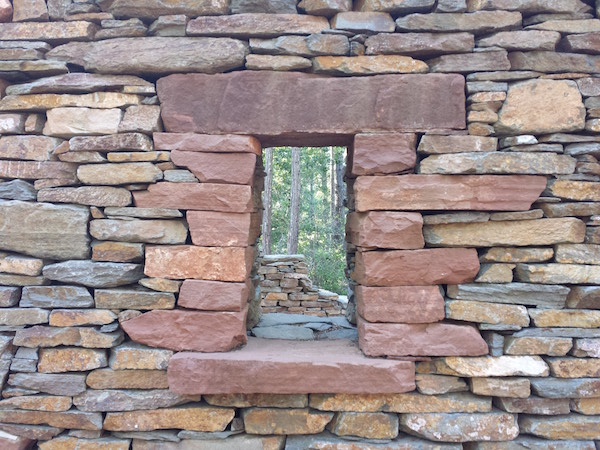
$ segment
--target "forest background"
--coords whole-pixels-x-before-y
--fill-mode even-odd
[[[263,254],[304,254],[310,269],[309,275],[314,285],[347,296],[347,280],[344,272],[346,265],[344,243],[346,185],[344,181],[346,147],[274,147],[263,150],[263,163],[265,170],[265,189],[263,195],[264,212],[262,234],[260,245]]]

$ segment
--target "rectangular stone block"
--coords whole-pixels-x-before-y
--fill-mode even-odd
[[[199,17],[188,22],[186,29],[187,34],[191,36],[217,36],[240,37],[274,37],[284,34],[305,35],[318,34],[325,30],[329,29],[329,23],[325,18],[316,16],[292,14],[247,13],[245,14],[236,14],[232,16],[204,17]]]
[[[179,292],[178,302],[178,306],[185,308],[195,309],[209,311],[240,311],[244,308],[248,301],[249,291],[247,284],[243,283],[226,283],[217,281],[193,280],[187,280],[184,281]]]
[[[518,280],[526,282],[546,284],[600,284],[600,266],[571,264],[518,264],[516,270],[516,276]]]
[[[485,283],[475,283],[471,284],[451,285],[447,286],[447,295],[451,298],[461,300],[471,300],[485,302],[528,305],[546,308],[563,308],[569,294],[569,288],[564,286],[551,286],[522,283],[499,284]]]
[[[384,75],[372,77],[331,78],[308,74],[265,71],[244,71],[228,74],[208,75],[171,75],[158,81],[158,91],[161,103],[163,123],[168,132],[189,132],[213,134],[224,133],[251,134],[259,138],[263,145],[293,143],[328,143],[345,142],[358,131],[372,132],[385,131],[414,131],[432,129],[463,129],[465,125],[464,77],[454,75]],[[255,87],[249,91],[248,85]]]
[[[358,177],[354,184],[354,191],[356,210],[360,212],[371,210],[474,210],[513,211],[528,210],[546,187],[546,177],[521,175],[505,176],[483,175],[478,176],[420,175],[392,176]]]
[[[352,175],[377,175],[398,173],[413,169],[416,163],[416,142],[417,136],[412,133],[363,133],[355,135],[352,148],[351,157],[352,164],[351,169]]]
[[[202,183],[216,183],[231,184],[252,185],[254,182],[254,178],[256,162],[256,155],[252,153],[220,153],[173,150],[171,153],[171,161],[179,167],[184,167],[190,170],[198,179]]]
[[[404,286],[450,284],[472,281],[479,271],[479,263],[476,251],[472,249],[425,249],[421,250],[403,250],[360,252],[356,254],[355,268],[352,274],[353,279],[361,284],[369,286]]]
[[[255,244],[256,240],[260,234],[261,216],[255,213],[252,214],[248,213],[242,214],[236,213],[209,211],[188,211],[186,217],[190,230],[192,241],[195,245],[201,246],[244,247]]]
[[[166,133],[158,132],[153,134],[154,146],[156,150],[175,150],[199,152],[250,153],[261,155],[261,144],[254,136],[232,135],[211,135],[191,133]]]
[[[417,213],[382,211],[371,211],[366,213],[358,213],[354,212],[347,215],[346,222],[346,236],[350,243],[363,248],[400,249],[419,249],[424,247],[424,241],[422,232],[423,220],[422,216]]]

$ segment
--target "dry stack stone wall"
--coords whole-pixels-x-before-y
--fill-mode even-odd
[[[175,0],[0,0],[0,429],[1,449],[171,450],[188,449],[547,449],[592,450],[600,444],[600,6],[589,0]],[[262,148],[273,145],[347,145],[350,212],[347,219],[348,263],[360,350],[351,342],[293,342],[248,338],[246,328],[258,321],[259,299],[255,244],[261,227]]]

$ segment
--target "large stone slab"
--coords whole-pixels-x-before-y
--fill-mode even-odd
[[[97,288],[106,287],[113,287],[135,283],[143,277],[142,266],[137,264],[104,262],[70,260],[45,266],[43,272],[44,276],[51,280],[67,283],[73,283]]]
[[[596,55],[589,55],[573,53],[563,53],[544,51],[534,51],[532,52],[514,52],[509,54],[509,58],[512,70],[527,71],[532,71],[548,73],[570,73],[574,72],[589,73],[598,73],[600,70],[600,56]],[[557,21],[561,23],[567,23],[572,21]]]
[[[493,221],[476,223],[428,225],[423,228],[426,243],[432,246],[467,246],[480,247],[550,245],[564,243],[578,243],[583,242],[585,235],[585,225],[581,220],[573,218],[562,218],[558,219],[545,219],[514,221]]]
[[[509,89],[506,100],[499,113],[499,119],[495,126],[496,131],[506,134],[541,134],[559,132],[566,132],[583,130],[585,125],[585,108],[577,85],[574,81],[539,79],[525,81],[513,84]]]
[[[191,36],[228,36],[245,38],[250,37],[275,37],[284,34],[303,35],[318,34],[330,28],[328,20],[323,17],[293,14],[246,13],[227,16],[209,17],[200,17],[190,20],[186,28],[186,33]]]
[[[260,233],[260,223],[261,217],[256,214],[240,214],[224,212],[208,211],[188,211],[186,217],[190,230],[192,241],[195,245],[202,246],[226,246],[243,247],[254,244]]]
[[[378,211],[372,211],[365,213],[351,213],[347,216],[346,225],[346,236],[352,244],[365,248],[400,249],[419,249],[424,247],[424,243],[422,231],[423,219],[421,215],[417,213]]]
[[[48,188],[39,190],[37,198],[39,202],[70,203],[102,207],[109,207],[128,206],[131,202],[131,194],[129,190],[122,188],[103,186],[82,186],[78,187]]]
[[[522,18],[520,12],[492,11],[480,11],[469,14],[459,13],[453,13],[413,14],[398,18],[396,21],[397,30],[401,31],[426,32],[471,32],[475,34],[483,34],[498,31],[513,29],[521,26]]]
[[[86,288],[75,286],[30,286],[23,288],[21,299],[19,306],[24,307],[59,308],[85,308],[94,306],[94,301],[90,293]]]
[[[248,50],[247,44],[241,41],[227,38],[218,39],[208,38],[165,37],[140,37],[136,38],[122,38],[103,40],[90,43],[70,42],[55,48],[46,54],[46,59],[63,61],[84,67],[86,71],[111,74],[166,74],[176,72],[189,72],[216,73],[242,67]]]
[[[212,135],[189,133],[153,133],[153,139],[156,150],[177,150],[195,152],[210,152],[215,153],[219,152],[232,153],[253,153],[257,155],[261,155],[261,144],[254,136],[228,135]]]
[[[459,325],[442,323],[428,324],[406,324],[384,323],[371,323],[359,318],[358,322],[359,338],[359,346],[365,355],[373,357],[389,356],[393,357],[414,356],[477,356],[487,354],[488,347],[476,328],[466,325]]]
[[[2,24],[0,31],[0,40],[29,41],[48,41],[56,43],[71,41],[88,41],[92,39],[98,28],[99,27],[91,22],[83,21],[73,21],[62,23],[45,23],[41,22],[25,23],[10,23]]]
[[[546,177],[519,175],[506,176],[484,175],[479,176],[417,175],[402,175],[404,176],[366,177],[358,177],[354,185],[356,211],[383,210],[482,210],[508,211],[528,210],[546,187]]]
[[[444,319],[444,299],[438,286],[406,286],[384,287],[370,287],[358,285],[354,291],[358,314],[370,322],[422,323],[436,322]]]
[[[0,157],[4,159],[30,160],[39,161],[47,161],[51,159],[54,151],[59,145],[63,143],[61,139],[42,136],[3,136],[0,140]]]
[[[244,282],[249,275],[253,262],[253,248],[230,247],[169,246],[149,246],[146,250],[146,261],[144,272],[149,277],[176,279],[198,279],[218,281]]]
[[[469,0],[467,11],[490,10],[500,9],[505,10],[519,11],[530,14],[551,13],[567,13],[569,14],[590,12],[590,6],[579,0]]]
[[[144,410],[170,407],[191,401],[198,401],[198,397],[180,395],[167,390],[157,390],[140,391],[132,390],[89,390],[84,393],[77,395],[73,400],[74,405],[80,410],[90,412],[126,411],[135,410]]]
[[[313,435],[291,435],[287,437],[285,446],[289,450],[304,450],[310,448],[316,448],[341,449],[350,445],[353,450],[404,450],[408,449],[415,450],[462,450],[462,444],[432,444],[430,441],[404,435],[402,437],[380,443],[376,443],[376,441],[362,441],[353,439],[350,444],[349,439],[338,437],[326,432]]]
[[[535,306],[543,308],[563,308],[570,291],[569,287],[559,286],[551,286],[523,283],[496,284],[490,283],[475,283],[473,284],[449,285],[447,288],[447,296],[454,299],[486,302],[515,304]]]
[[[99,219],[90,221],[90,234],[95,238],[99,240],[103,240],[123,242],[139,242],[157,244],[181,244],[185,243],[187,236],[187,227],[184,222],[175,220],[142,220],[138,219],[122,220]]]
[[[400,33],[396,34],[388,33],[380,33],[373,36],[368,37],[365,43],[367,55],[392,54],[401,54],[413,56],[428,56],[437,55],[445,53],[459,53],[472,51],[474,44],[474,38],[472,34],[468,33]]]
[[[184,15],[191,16],[228,14],[229,8],[229,1],[223,0],[204,0],[191,2],[187,0],[178,0],[166,2],[162,0],[120,0],[108,1],[104,0],[99,3],[103,11],[109,12],[117,17],[123,18],[128,17],[146,19],[156,19],[160,16],[171,15]]]
[[[18,252],[37,257],[61,260],[68,259],[84,259],[89,255],[90,239],[87,230],[87,225],[89,217],[89,210],[85,207],[69,205],[54,205],[46,203],[31,203],[19,201],[0,201],[0,249]]]
[[[41,94],[45,93],[68,94],[73,94],[86,93],[106,90],[107,88],[114,89],[122,89],[126,87],[138,87],[147,89],[153,87],[153,84],[138,77],[126,75],[103,75],[74,72],[61,75],[38,79],[25,83],[8,86],[6,90],[6,95]]]
[[[312,74],[245,71],[214,76],[198,74],[169,76],[158,81],[158,91],[162,109],[162,118],[167,131],[218,134],[234,133],[256,135],[265,146],[271,143],[293,143],[302,137],[302,143],[320,143],[348,142],[350,136],[358,132],[381,131],[412,131],[443,128],[460,129],[465,127],[464,96],[464,78],[456,75],[386,75],[367,77],[330,78]]]
[[[240,312],[213,312],[178,310],[168,311],[151,311],[124,322],[121,325],[130,338],[135,342],[155,347],[179,351],[221,352],[232,350],[246,343],[246,308]]]
[[[13,387],[32,390],[54,395],[58,395],[73,396],[81,393],[86,390],[85,375],[73,374],[53,374],[31,373],[16,373],[9,376],[8,384]]]
[[[519,422],[522,432],[535,435],[547,439],[600,439],[600,417],[596,416],[585,416],[578,414],[573,414],[556,417],[551,417],[521,416]]]
[[[390,393],[407,392],[414,389],[414,362],[365,358],[353,343],[346,341],[290,341],[250,338],[246,347],[236,352],[224,353],[179,353],[171,358],[168,371],[170,390],[183,394],[271,393],[279,394],[332,393]]]
[[[526,282],[545,284],[600,284],[600,266],[594,265],[572,264],[518,264],[516,270],[516,276],[518,280]]]
[[[77,167],[75,164],[56,161],[16,161],[0,160],[0,177],[6,178],[25,179],[52,179],[67,180],[72,183],[76,182],[75,172]]]
[[[479,264],[477,253],[474,249],[425,249],[421,250],[404,250],[357,252],[356,257],[355,268],[352,274],[353,279],[361,284],[369,286],[390,286],[454,284],[472,281],[479,271]]]
[[[249,289],[245,283],[226,283],[217,281],[195,280],[188,279],[184,281],[179,292],[178,302],[178,306],[185,308],[212,311],[240,311],[244,308],[248,301]]]

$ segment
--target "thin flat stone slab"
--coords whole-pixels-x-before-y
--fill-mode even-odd
[[[487,354],[488,347],[476,328],[466,325],[459,325],[442,323],[424,324],[370,323],[361,318],[358,320],[359,346],[365,355],[373,357],[389,356],[393,357],[416,356],[477,356]]]
[[[6,90],[7,95],[41,94],[45,93],[66,94],[88,93],[98,91],[103,91],[109,88],[117,89],[127,87],[125,86],[153,87],[153,84],[138,77],[126,75],[104,75],[74,72],[56,76],[38,79],[25,83],[8,86]]]
[[[520,281],[544,284],[600,284],[600,266],[577,264],[518,264],[516,270],[516,278]]]
[[[161,16],[174,15],[185,15],[193,17],[203,15],[214,15],[227,14],[229,10],[229,2],[225,0],[205,0],[192,2],[185,0],[178,0],[165,2],[161,0],[116,0],[114,1],[103,1],[99,3],[102,10],[112,14],[116,17],[129,17],[145,19],[156,19]]]
[[[72,183],[76,183],[76,178],[75,173],[77,168],[76,164],[56,161],[12,161],[2,160],[0,163],[0,177],[4,178],[35,179],[46,179],[48,178],[68,181]]]
[[[144,410],[171,407],[187,402],[200,400],[195,396],[183,396],[172,392],[168,390],[154,390],[143,391],[129,390],[89,390],[73,398],[73,404],[80,410],[90,412],[128,411],[135,410]]]
[[[391,286],[453,284],[468,282],[472,281],[479,271],[479,264],[476,249],[435,249],[358,252],[356,256],[355,268],[352,274],[353,279],[361,284],[369,286]]]
[[[545,308],[561,308],[565,305],[570,289],[564,286],[551,286],[535,284],[523,283],[495,284],[491,283],[476,283],[472,284],[449,285],[447,288],[448,297],[459,300],[513,304],[527,305]]]
[[[109,74],[166,74],[174,72],[190,72],[215,73],[242,67],[248,50],[247,44],[242,41],[226,38],[150,37],[139,37],[135,38],[122,38],[103,40],[89,43],[72,42],[56,47],[45,55],[48,60],[58,60],[84,67],[86,71]]]
[[[401,175],[403,176],[367,177],[358,177],[354,185],[356,211],[383,210],[472,210],[514,211],[528,210],[546,187],[546,177],[519,175],[500,176],[496,175],[482,175],[478,176],[466,175],[457,176],[441,175]]]
[[[506,377],[513,376],[544,377],[549,375],[549,370],[548,366],[542,358],[538,356],[508,356],[504,355],[497,357],[486,356],[475,358],[455,357],[451,356],[435,360],[433,363],[437,373],[456,376],[467,377]]]
[[[56,205],[45,203],[35,203],[16,201],[0,201],[0,249],[19,252],[36,257],[63,260],[61,259],[83,259],[89,255],[90,247],[90,240],[87,230],[87,225],[89,217],[89,210],[85,207],[70,205]]]
[[[291,435],[286,438],[286,450],[303,450],[311,448],[320,448],[341,449],[350,447],[354,450],[404,450],[408,449],[415,450],[462,450],[462,444],[438,443],[432,445],[431,441],[403,435],[402,437],[383,442],[371,441],[361,441],[345,439],[326,432],[313,435]]]
[[[228,283],[216,281],[196,280],[187,279],[183,283],[179,292],[178,302],[178,306],[185,308],[212,311],[241,311],[248,301],[249,289],[245,283]]]
[[[462,13],[424,14],[413,14],[398,18],[396,21],[396,26],[398,31],[427,32],[470,32],[476,34],[483,34],[517,28],[521,26],[522,18],[520,12],[492,11],[480,11],[467,14]]]
[[[37,192],[33,186],[29,183],[23,180],[18,179],[1,183],[0,184],[0,199],[13,200],[20,200],[24,201],[31,200],[36,200]]]
[[[368,37],[365,43],[367,55],[398,54],[413,56],[426,56],[439,55],[445,53],[459,53],[472,51],[474,44],[474,38],[472,34],[468,33],[401,33],[397,34],[387,33],[381,33]]]
[[[153,134],[154,145],[157,150],[173,150],[216,153],[220,152],[231,153],[253,153],[257,155],[261,155],[261,144],[254,136],[228,135],[210,135],[191,133],[168,133],[158,132]]]
[[[23,40],[28,41],[49,41],[55,43],[71,41],[88,41],[92,39],[98,28],[99,27],[91,22],[81,21],[71,21],[73,22],[55,23],[48,22],[8,23],[2,24],[0,31],[0,40],[13,41],[19,41]]]
[[[548,398],[596,398],[600,397],[600,378],[590,378],[568,379],[549,378],[534,378],[530,379],[532,391],[537,395],[541,397]]]
[[[600,439],[600,417],[596,416],[585,416],[578,414],[571,414],[557,417],[553,417],[521,416],[519,420],[519,425],[522,432],[535,435],[547,439]]]
[[[469,0],[467,11],[490,10],[496,10],[494,9],[520,11],[529,14],[527,15],[545,13],[555,14],[564,13],[572,14],[579,13],[586,13],[591,11],[590,6],[579,0]]]
[[[19,306],[24,307],[59,308],[85,308],[94,306],[94,301],[91,295],[87,289],[79,286],[31,286],[23,288],[21,299]]]
[[[121,326],[133,341],[153,347],[164,348],[177,351],[224,352],[234,349],[246,343],[246,308],[240,312],[212,312],[181,310],[165,311],[157,310],[146,313],[121,323]]]
[[[334,78],[311,74],[262,71],[244,71],[212,76],[199,74],[187,75],[172,75],[158,80],[158,92],[161,103],[163,123],[167,131],[176,133],[249,134],[257,136],[264,145],[296,142],[301,138],[303,143],[348,142],[350,137],[358,132],[395,131],[413,131],[433,129],[461,129],[465,128],[464,93],[464,78],[457,75],[430,74],[424,75],[381,75],[369,77]],[[255,87],[249,91],[248,85]]]
[[[240,449],[251,450],[280,449],[284,448],[286,436],[268,436],[241,434],[235,434],[236,432],[227,431],[223,432],[224,434],[215,432],[211,433],[193,432],[183,430],[177,435],[185,439],[181,441],[177,438],[178,442],[169,443],[161,442],[160,445],[164,450],[183,450],[189,445],[193,445],[194,450],[231,450]],[[133,444],[135,450],[156,450],[157,442],[154,440],[142,440],[138,433],[135,433]],[[189,440],[183,437],[189,435]],[[123,433],[116,432],[115,435]]]
[[[182,394],[272,393],[280,394],[331,393],[392,393],[407,392],[415,389],[414,362],[368,358],[362,355],[354,343],[347,341],[289,341],[249,338],[247,346],[239,350],[227,353],[179,353],[171,358],[168,371],[170,390]]]
[[[531,52],[513,52],[509,54],[509,58],[512,70],[529,70],[546,73],[570,73],[574,72],[587,73],[598,73],[600,70],[600,56],[572,53],[558,53],[546,51],[535,51]]]
[[[143,277],[143,270],[142,266],[137,264],[85,261],[70,260],[45,266],[43,270],[44,277],[59,282],[80,284],[86,286],[101,288],[104,287],[114,287],[134,283]]]
[[[251,153],[213,153],[205,152],[172,150],[171,153],[171,159],[173,163],[180,167],[184,167],[190,170],[198,179],[202,183],[218,183],[252,185],[253,184],[256,161],[256,155]]]

